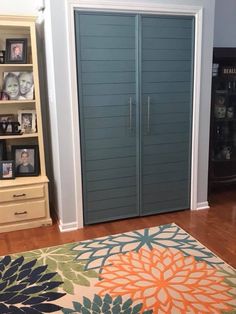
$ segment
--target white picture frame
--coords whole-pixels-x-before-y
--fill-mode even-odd
[[[34,133],[37,131],[36,128],[36,110],[30,110],[24,109],[26,110],[18,110],[18,121],[20,124],[20,129],[22,133]]]

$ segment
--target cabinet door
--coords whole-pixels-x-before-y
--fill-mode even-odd
[[[134,216],[138,216],[138,209],[136,203],[136,154],[135,121],[136,117],[135,94],[135,17],[131,15],[122,15],[100,13],[96,14],[75,12],[76,28],[76,37],[79,91],[79,108],[81,132],[82,154],[84,218],[86,224]]]
[[[145,215],[189,208],[190,196],[191,129],[192,109],[193,44],[194,24],[193,18],[183,17],[156,17],[142,16],[142,23],[141,42],[142,50],[141,56],[142,80],[142,170],[142,199],[141,214]]]

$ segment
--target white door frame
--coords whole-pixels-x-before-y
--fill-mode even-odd
[[[161,4],[148,2],[132,1],[127,0],[127,2],[116,1],[107,0],[103,1],[95,0],[66,0],[66,6],[67,47],[70,95],[70,99],[67,103],[71,105],[72,119],[73,143],[74,161],[74,177],[76,196],[76,215],[78,228],[82,228],[84,224],[83,219],[82,177],[81,164],[80,139],[78,103],[77,84],[76,61],[74,14],[74,10],[89,11],[116,12],[156,14],[180,15],[195,16],[194,72],[193,89],[193,107],[192,130],[192,144],[191,167],[191,192],[190,209],[193,210],[197,209],[198,158],[199,134],[200,91],[201,81],[201,60],[203,13],[203,9],[201,6]]]

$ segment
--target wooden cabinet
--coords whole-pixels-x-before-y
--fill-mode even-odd
[[[0,173],[1,177],[0,184],[0,232],[23,229],[47,225],[51,225],[51,220],[49,212],[48,187],[48,179],[46,175],[41,110],[38,69],[36,36],[35,27],[35,17],[0,16],[0,85],[1,89],[0,108]],[[18,88],[19,92],[16,97],[12,96],[10,89],[10,83],[7,90],[7,80],[6,78],[8,74],[16,79],[19,85]],[[28,162],[32,164],[28,173],[27,167],[19,168],[23,152],[27,153]],[[23,50],[19,60],[14,60],[13,54],[14,50],[17,45]],[[25,95],[23,85],[31,84],[24,78],[28,76],[32,78],[31,85]],[[9,176],[5,174],[5,166],[12,163],[12,168],[8,167]],[[15,125],[10,122],[16,122]]]
[[[211,121],[210,153],[209,168],[209,181],[210,185],[236,182],[236,56],[236,49],[232,48],[214,48],[214,55],[213,77],[212,86],[212,98]]]

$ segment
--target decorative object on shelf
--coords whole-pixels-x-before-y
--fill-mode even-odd
[[[225,118],[226,116],[226,95],[224,94],[216,94],[215,103],[215,117],[219,119]]]
[[[6,179],[14,179],[15,177],[15,170],[14,161],[12,160],[4,160],[0,161],[0,178],[1,180]]]
[[[0,91],[0,100],[9,100],[10,98],[8,94],[2,91],[1,93]]]
[[[15,162],[16,171],[15,175],[18,176],[35,176],[39,175],[39,165],[38,146],[36,145],[16,145],[12,146],[12,158]]]
[[[231,106],[227,108],[227,115],[226,113],[227,117],[227,118],[232,119],[234,116],[234,108],[235,107]]]
[[[4,160],[6,155],[6,144],[4,140],[0,140],[0,161]]]
[[[12,131],[12,127],[11,122],[15,121],[14,120],[14,115],[12,114],[1,114],[0,117],[0,134],[5,133],[9,133],[7,132],[11,133]]]
[[[9,38],[11,39],[6,39],[6,63],[27,63],[27,38],[15,38],[17,39]]]
[[[235,184],[236,180],[236,48],[224,48],[214,48],[213,53],[213,64],[219,64],[219,68],[218,75],[212,77],[212,88],[211,111],[210,144],[209,151],[209,193],[214,187],[226,184]]]
[[[33,100],[34,98],[34,88],[33,73],[31,72],[4,72],[3,88],[3,92],[4,92],[9,96],[10,100]]]
[[[24,133],[32,133],[36,132],[36,111],[34,110],[19,110],[18,113],[18,121],[20,125],[21,131]]]
[[[0,64],[4,64],[5,62],[5,50],[0,50]]]
[[[231,156],[232,150],[230,146],[224,146],[221,152],[221,155],[222,159],[229,160],[231,159]]]
[[[212,72],[212,76],[215,76],[213,77],[218,76],[219,66],[219,64],[215,63],[213,63]]]

